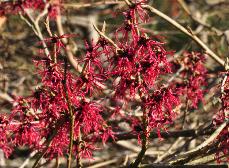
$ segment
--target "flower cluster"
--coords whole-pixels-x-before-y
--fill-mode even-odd
[[[185,55],[181,61],[181,66],[185,69],[180,72],[180,76],[182,79],[176,83],[177,94],[186,96],[186,100],[190,100],[190,107],[197,108],[198,103],[203,100],[203,96],[205,92],[204,87],[206,84],[207,70],[204,65],[205,57],[203,54],[195,52],[189,53],[187,52],[183,54]]]
[[[17,146],[26,145],[33,149],[40,151],[46,148],[47,142],[43,142],[43,138],[47,140],[51,139],[51,144],[49,144],[46,155],[50,160],[68,153],[70,125],[70,106],[74,117],[74,134],[73,141],[77,142],[79,135],[81,138],[82,147],[77,151],[79,143],[74,143],[73,147],[75,154],[80,153],[81,157],[91,157],[90,149],[96,149],[93,142],[100,140],[105,143],[109,137],[114,138],[113,132],[102,117],[103,107],[87,97],[93,93],[97,86],[101,90],[102,83],[106,78],[102,79],[103,73],[104,72],[103,68],[93,63],[97,61],[93,54],[99,47],[101,43],[97,43],[95,47],[87,48],[86,55],[84,61],[84,69],[80,76],[73,75],[68,69],[67,62],[64,62],[58,59],[56,63],[48,57],[43,59],[34,61],[41,79],[42,85],[35,90],[32,95],[24,98],[20,97],[16,100],[17,104],[10,115],[9,120],[2,118],[1,124],[2,140],[0,145],[8,157],[13,148],[10,147]],[[10,146],[5,145],[9,142],[13,143]],[[61,48],[60,48],[56,54],[59,54]],[[14,136],[7,136],[11,134]]]
[[[73,150],[75,156],[91,157],[91,150],[97,149],[93,143],[99,140],[104,143],[110,138],[115,139],[114,133],[112,129],[107,123],[102,114],[104,110],[101,104],[97,104],[93,98],[94,93],[103,89],[108,79],[113,83],[114,99],[125,100],[130,96],[133,101],[139,95],[142,102],[141,107],[147,117],[149,129],[158,128],[165,124],[171,123],[175,116],[172,108],[180,103],[170,88],[165,88],[162,86],[156,86],[155,82],[161,74],[171,73],[170,64],[166,58],[172,54],[166,51],[163,42],[157,41],[138,28],[139,21],[147,22],[147,15],[141,6],[146,1],[142,0],[132,4],[124,14],[125,18],[125,27],[116,30],[115,36],[118,48],[109,43],[106,39],[102,37],[96,42],[85,42],[85,56],[78,63],[82,63],[83,69],[78,75],[72,74],[68,68],[67,61],[62,62],[59,56],[61,49],[65,49],[64,45],[61,41],[62,38],[74,37],[68,34],[47,38],[42,41],[48,44],[57,46],[46,58],[34,61],[39,74],[41,78],[42,85],[36,89],[30,96],[24,98],[20,97],[16,100],[17,104],[12,111],[8,119],[2,118],[1,124],[2,140],[0,146],[8,156],[12,150],[12,146],[17,146],[26,145],[35,150],[42,151],[46,148],[45,156],[51,159],[61,156],[69,152],[70,135],[72,117],[74,118],[73,129]],[[18,2],[10,7],[19,6],[15,9],[7,8],[6,12],[18,12],[24,8],[44,8],[44,1],[22,1]],[[142,125],[141,120],[133,116],[131,121],[137,121],[140,126]],[[8,2],[0,6],[8,6]],[[7,142],[12,142],[8,147]]]
[[[51,2],[50,7],[49,5],[48,11],[49,15],[51,18],[56,16],[57,14],[57,8],[61,7],[60,6],[61,1],[60,0],[48,1],[47,2],[43,0],[18,0],[14,1],[8,0],[6,1],[0,2],[0,16],[2,16],[10,14],[16,14],[21,13],[23,14],[25,9],[34,9],[40,11],[42,11],[47,3]]]
[[[173,109],[175,107],[180,103],[177,97],[176,97],[172,88],[161,85],[155,83],[161,75],[165,75],[171,72],[171,65],[167,59],[172,56],[172,53],[167,51],[164,46],[164,43],[153,36],[147,34],[139,27],[139,23],[148,21],[148,14],[142,7],[142,5],[147,2],[144,0],[129,4],[129,8],[124,14],[125,18],[123,26],[117,29],[115,33],[115,41],[118,47],[110,51],[109,58],[108,60],[110,69],[108,74],[114,79],[113,83],[115,92],[114,94],[116,99],[120,101],[120,100],[127,104],[131,101],[137,101],[140,97],[141,104],[141,108],[147,121],[147,130],[150,131],[155,128],[163,128],[162,125],[171,124],[176,115]],[[135,129],[137,128],[142,128],[139,130],[143,130],[144,125],[142,120],[134,116],[128,119],[131,120],[133,131],[140,132]]]
[[[171,124],[176,115],[177,114],[173,111],[173,107],[179,105],[179,101],[176,96],[172,93],[171,89],[165,88],[160,88],[160,89],[155,91],[146,99],[144,103],[145,109],[149,109],[148,110],[147,114],[149,118],[149,123],[150,127],[155,128],[163,128],[165,124]]]
[[[0,135],[1,133],[0,142],[0,147],[3,151],[4,152],[6,157],[8,157],[12,152],[12,146],[13,145],[9,144],[7,132],[6,130],[8,130],[9,124],[8,125],[9,121],[6,117],[7,116],[0,116]]]
[[[226,76],[225,84],[224,82],[221,87],[222,91],[221,98],[220,96],[221,103],[221,107],[219,111],[217,112],[213,118],[213,124],[216,126],[218,126],[224,122],[229,120],[229,83],[228,72],[227,72],[223,75],[227,75]],[[226,126],[220,133],[216,139],[216,143],[218,143],[218,150],[216,154],[217,160],[219,162],[228,162],[229,160],[228,153],[229,155],[229,126]],[[222,159],[221,156],[225,156],[223,155],[228,156],[224,159]]]

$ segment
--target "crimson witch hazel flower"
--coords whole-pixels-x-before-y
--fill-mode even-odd
[[[123,43],[123,39],[126,43],[127,42],[129,37],[130,37],[130,32],[132,37],[137,37],[137,33],[136,26],[127,22],[125,23],[124,24],[124,25],[117,29],[115,33],[116,40],[119,41],[120,41],[121,45]],[[121,35],[121,40],[120,38]]]
[[[78,78],[77,82],[79,86],[81,86],[82,91],[86,94],[90,94],[91,96],[94,92],[98,92],[99,90],[103,90],[105,86],[104,83],[105,82],[107,78],[106,74],[100,73],[96,73],[94,69],[94,68],[91,67],[90,70],[85,71],[84,74],[83,74],[79,77]]]
[[[113,47],[109,45],[108,41],[104,38],[100,37],[97,44],[102,50],[101,54],[103,55],[104,54],[107,58],[108,60],[110,56],[113,55],[114,51],[115,52]]]
[[[139,24],[139,19],[136,18],[140,16],[143,21],[147,15],[144,10],[143,14],[141,6],[146,1],[137,1],[136,4],[129,5],[129,9],[125,14],[125,22],[123,27],[117,29],[115,35],[115,39],[117,43],[118,49],[116,47],[116,53],[111,55],[108,60],[110,69],[109,74],[114,80],[113,84],[114,88],[114,97],[120,101],[124,101],[126,107],[128,103],[136,101],[142,101],[140,106],[143,113],[143,118],[139,119],[138,117],[133,116],[129,119],[132,124],[133,131],[137,133],[139,138],[144,134],[148,138],[149,131],[153,130],[156,127],[160,133],[160,129],[166,129],[166,124],[171,124],[177,115],[173,109],[181,103],[175,93],[174,88],[166,87],[154,84],[161,75],[165,75],[172,72],[171,69],[171,65],[167,59],[172,55],[172,52],[168,52],[164,47],[164,43],[151,36],[148,36],[145,32],[138,28]],[[139,139],[139,141],[144,142]]]
[[[39,46],[40,45],[43,43],[45,43],[50,50],[52,51],[51,54],[52,55],[56,55],[60,53],[61,51],[61,49],[65,49],[66,50],[65,44],[62,41],[63,38],[68,38],[75,37],[78,35],[74,34],[64,34],[59,36],[55,35],[38,42]],[[44,48],[40,51],[45,51],[47,49],[45,48]],[[44,52],[40,52],[42,53]]]
[[[49,17],[52,18],[56,18],[56,17],[61,6],[61,0],[51,0],[53,1],[47,0],[48,1],[40,0],[5,0],[7,1],[0,2],[0,16],[4,16],[10,14],[20,14],[18,13],[24,14],[25,10],[30,9],[36,10],[39,12],[45,9],[46,4],[49,3],[48,12]]]
[[[37,144],[37,142],[40,142],[42,138],[37,129],[40,129],[40,124],[38,123],[36,127],[36,124],[31,124],[30,122],[24,123],[19,125],[15,131],[14,137],[15,136],[13,139],[13,143],[20,146],[27,145],[30,147],[34,147],[40,144]]]
[[[155,81],[160,74],[170,73],[171,72],[169,64],[166,57],[172,54],[166,51],[163,47],[163,43],[158,42],[150,39],[146,39],[145,37],[138,37],[139,40],[137,42],[133,41],[130,45],[126,43],[121,46],[120,44],[120,49],[117,54],[113,56],[110,60],[111,65],[109,66],[112,68],[110,74],[113,76],[119,76],[118,83],[116,86],[118,91],[123,90],[118,93],[125,93],[125,89],[132,88],[130,93],[134,93],[137,88],[140,88],[145,91],[153,87]],[[132,89],[135,87],[136,89]]]
[[[9,143],[8,135],[8,131],[12,128],[10,128],[9,120],[5,115],[1,115],[0,118],[0,136],[1,134],[0,139],[0,149],[2,149],[2,151],[6,154],[4,155],[8,158],[12,152],[13,150],[13,145]]]
[[[176,84],[177,93],[180,95],[186,95],[187,100],[190,100],[191,106],[191,107],[196,108],[197,108],[198,103],[203,100],[204,92],[205,94],[204,86],[206,86],[207,70],[204,65],[205,57],[203,54],[194,52],[190,53],[186,52],[185,54],[184,52],[184,57],[182,61],[181,59],[182,65],[185,69],[181,72],[180,72],[182,79],[183,80],[177,83]]]
[[[121,41],[122,44],[123,39],[126,43],[128,40],[128,38],[132,38],[135,39],[138,35],[138,31],[139,17],[141,21],[146,22],[148,21],[148,15],[146,11],[140,6],[143,5],[148,1],[144,0],[137,0],[133,2],[128,2],[129,8],[126,12],[123,12],[123,14],[125,18],[123,26],[122,26],[116,30],[115,36],[117,41]],[[120,39],[120,33],[122,38]]]
[[[96,44],[92,41],[93,42],[89,45],[86,41],[85,43],[86,51],[86,55],[84,60],[82,61],[85,62],[87,64],[89,72],[91,69],[92,65],[97,68],[101,71],[103,70],[102,65],[102,63],[100,59],[101,51],[98,50],[100,46],[101,45],[97,45],[101,43],[96,43]]]
[[[162,88],[159,90],[157,90],[147,97],[143,103],[144,109],[148,110],[147,111],[147,114],[149,118],[149,126],[152,128],[160,128],[164,126],[164,124],[169,124],[173,121],[177,114],[172,109],[178,105],[179,105],[179,100],[175,95],[170,88]]]
[[[220,98],[221,102],[221,107],[218,112],[214,115],[212,123],[217,127],[224,122],[229,120],[229,80],[228,76],[227,76],[225,82],[222,83],[221,87],[221,91],[222,93]],[[220,133],[215,140],[216,143],[218,143],[218,149],[216,153],[216,157],[218,162],[226,162],[226,164],[229,160],[228,153],[229,155],[229,126],[227,125]],[[227,75],[229,74],[228,70],[224,75]],[[228,156],[224,158],[223,158],[220,156]]]
[[[116,86],[115,86],[116,88],[115,93],[115,97],[118,98],[125,98],[125,94],[126,95],[128,94],[127,91],[129,91],[129,94],[132,98],[133,97],[135,96],[139,86],[140,86],[136,81],[130,78],[124,77],[122,80],[122,77]]]
[[[141,21],[146,22],[147,22],[149,17],[147,11],[143,9],[141,5],[143,5],[147,3],[147,0],[135,0],[129,4],[129,10],[126,12],[124,12],[124,17],[125,15],[126,20],[130,20],[133,21],[134,25],[135,23],[139,23],[139,17]]]
[[[11,122],[19,123],[2,133],[6,134],[7,131],[14,135],[13,137],[5,137],[6,138],[3,142],[7,142],[9,138],[13,145],[21,146],[26,145],[35,150],[42,151],[47,147],[47,151],[45,157],[52,159],[64,155],[68,152],[70,127],[69,116],[69,101],[71,106],[73,115],[75,116],[74,127],[74,139],[77,139],[79,135],[79,128],[81,131],[81,141],[88,145],[88,141],[93,139],[97,141],[100,140],[104,142],[110,137],[113,137],[113,133],[103,118],[101,112],[103,111],[103,107],[92,101],[84,99],[92,88],[100,82],[101,74],[95,75],[91,66],[90,71],[88,65],[83,74],[87,76],[88,80],[82,80],[80,86],[79,83],[78,77],[65,70],[67,68],[63,62],[59,61],[55,63],[47,57],[46,59],[35,61],[37,67],[41,76],[42,85],[33,92],[32,95],[24,98],[19,97],[17,101],[19,103],[14,108],[9,118]],[[82,155],[89,155],[91,149],[95,149],[95,147],[90,146],[90,148],[85,146],[85,148],[81,147],[80,152],[82,149]],[[8,156],[11,150],[2,142],[1,146]],[[44,138],[47,140],[52,137],[50,145],[46,147],[47,143],[42,142]],[[66,97],[66,91],[68,94],[68,101]],[[95,77],[89,77],[93,75]],[[75,144],[76,147],[79,144]]]
[[[111,65],[113,69],[112,69],[111,73],[112,75],[125,76],[131,76],[133,72],[134,74],[135,64],[135,53],[134,48],[128,45],[129,44],[123,44],[125,45],[121,46],[120,45],[121,49],[122,50],[118,51],[117,55],[115,55],[111,61]],[[112,65],[116,65],[114,66]]]

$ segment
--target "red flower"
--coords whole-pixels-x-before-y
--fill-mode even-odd
[[[127,22],[125,23],[124,24],[124,25],[117,29],[115,33],[115,38],[118,42],[122,44],[131,40],[129,40],[130,38],[130,34],[131,36],[131,38],[135,39],[138,35],[136,29],[137,25],[135,25],[131,24]]]
[[[51,160],[57,157],[63,156],[68,151],[69,137],[69,125],[70,125],[67,121],[57,132],[49,147],[47,152],[46,153],[46,158],[50,159]]]
[[[135,0],[134,3],[133,1],[129,7],[129,10],[126,12],[124,14],[126,18],[126,20],[132,20],[134,24],[139,22],[138,17],[139,17],[141,21],[146,22],[147,22],[149,17],[146,10],[143,9],[141,5],[142,5],[146,4],[147,0]]]
[[[0,149],[2,149],[5,154],[6,157],[8,158],[12,152],[13,151],[13,147],[11,143],[10,145],[10,141],[8,137],[8,133],[10,132],[9,121],[6,116],[2,115],[0,117],[0,136],[1,134],[0,139]]]
[[[43,0],[21,0],[13,1],[9,0],[5,2],[0,2],[1,3],[0,10],[0,16],[11,14],[16,14],[21,13],[23,14],[25,9],[32,9],[40,11],[44,10],[45,6],[47,2],[50,2],[50,0],[46,0],[48,1],[46,2]],[[55,0],[54,2],[53,0],[48,9],[48,13],[51,18],[55,18],[57,14],[57,8],[59,8],[61,3],[61,1],[59,0]]]
[[[168,124],[172,122],[176,115],[176,113],[172,109],[178,105],[179,105],[179,101],[177,97],[173,94],[171,89],[167,88],[162,88],[159,90],[154,91],[152,95],[151,95],[147,98],[146,99],[143,105],[144,109],[147,111],[149,119],[149,125],[151,128],[159,128],[166,124]]]
[[[89,72],[89,70],[84,73],[81,77],[78,78],[77,83],[80,87],[82,91],[83,89],[84,94],[88,94],[88,92],[91,96],[95,91],[103,90],[105,87],[105,85],[103,83],[107,78],[105,74],[97,74],[95,73],[93,68],[91,68]]]
[[[203,96],[205,92],[206,91],[202,88],[206,85],[206,80],[207,70],[204,66],[205,57],[201,54],[192,52],[194,53],[185,53],[184,55],[184,59],[182,60],[183,66],[186,69],[181,72],[182,79],[183,78],[182,82],[176,83],[177,93],[181,95],[186,95],[186,98],[191,101],[192,104],[191,107],[196,108],[199,101],[203,101]]]
[[[87,68],[90,72],[92,67],[97,68],[101,71],[103,71],[102,64],[100,57],[101,55],[101,51],[98,50],[100,46],[98,45],[99,43],[94,44],[93,40],[90,46],[86,41],[85,45],[86,49],[86,55],[83,61],[84,62],[87,64]]]
[[[65,45],[62,41],[63,38],[69,38],[77,36],[76,34],[64,34],[59,36],[55,35],[51,37],[47,38],[46,38],[42,41],[38,42],[39,46],[40,44],[41,46],[42,42],[45,42],[48,47],[52,49],[50,50],[54,50],[52,52],[52,54],[56,54],[60,53],[61,49],[62,48],[66,49]],[[54,45],[57,47],[53,49],[53,47]]]
[[[83,124],[81,128],[82,128],[83,133],[87,135],[88,133],[95,132],[99,131],[101,127],[101,122],[102,124],[103,120],[100,114],[101,112],[101,107],[98,105],[92,102],[82,102],[80,107],[78,107],[80,110],[77,115],[79,115],[80,119],[79,119]]]
[[[40,142],[42,138],[39,132],[39,122],[37,127],[36,125],[29,123],[24,123],[19,126],[14,132],[13,144],[21,146],[25,145],[29,145],[29,147],[34,147],[38,145],[40,145],[36,142]]]

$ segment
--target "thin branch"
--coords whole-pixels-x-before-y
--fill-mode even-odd
[[[62,40],[62,41],[66,46],[66,52],[68,60],[73,67],[77,72],[81,72],[82,70],[82,68],[74,57],[73,53],[72,52],[71,47],[67,39],[65,38],[60,39]],[[63,35],[64,33],[64,31],[61,19],[60,11],[58,10],[59,13],[56,18],[56,22],[59,35]]]
[[[109,2],[105,1],[100,1],[102,2],[87,3],[79,4],[81,3],[71,3],[73,4],[69,3],[65,3],[61,5],[65,8],[72,8],[77,9],[89,7],[97,7],[103,5],[113,5],[124,4],[124,2],[122,1],[107,1]]]
[[[167,165],[153,164],[150,164],[146,165],[142,165],[141,168],[220,168],[218,167],[223,168],[228,168],[228,166],[226,165],[175,165],[177,166],[171,165]]]
[[[195,137],[207,135],[211,135],[214,131],[213,129],[205,130],[206,129],[201,130],[189,129],[189,130],[171,131],[161,131],[160,133],[161,137],[165,139],[170,138],[188,137]],[[123,140],[136,139],[138,138],[137,134],[135,134],[131,132],[126,132],[122,133],[118,133],[115,135],[116,139],[115,140],[118,141]],[[149,138],[159,138],[158,135],[158,133],[154,131],[152,131],[149,136]],[[111,138],[108,139],[109,142],[112,142],[115,141]]]
[[[51,4],[47,3],[46,4],[43,10],[36,18],[34,24],[38,26],[39,26],[39,22],[41,19],[42,18],[46,15],[48,14],[48,9],[50,5]]]
[[[175,27],[182,32],[187,35],[203,48],[206,52],[211,57],[217,62],[221,65],[224,66],[225,62],[216,54],[205,44],[194,34],[193,35],[192,31],[187,29],[177,22],[171,18],[155,8],[151,6],[147,5],[142,5],[143,8],[148,10],[153,13],[162,18]]]
[[[25,17],[24,18],[21,14],[21,18],[31,27],[32,27],[33,30],[35,34],[41,41],[43,47],[45,51],[46,56],[49,57],[50,57],[50,55],[49,51],[45,42],[42,34],[41,31],[39,24],[39,19],[46,14],[47,14],[48,11],[46,10],[43,11],[45,12],[42,12],[40,16],[37,17],[36,22],[34,19],[30,14],[28,10],[26,9],[24,9],[24,11],[26,15],[29,19],[28,21]]]
[[[20,18],[25,21],[28,26],[32,28],[32,29],[36,35],[36,36],[40,36],[39,35],[34,27],[34,25],[29,22],[22,14],[19,14]],[[30,20],[31,20],[31,19],[30,18]]]
[[[9,103],[13,104],[14,99],[8,94],[3,92],[0,92],[0,99],[2,99],[9,102]]]
[[[203,26],[209,29],[214,31],[214,33],[215,31],[217,35],[222,35],[223,33],[222,31],[214,27],[213,27],[210,25],[195,17],[193,15],[184,1],[185,0],[177,0],[180,5],[183,9],[188,15],[191,19]]]
[[[121,50],[116,43],[107,36],[94,25],[93,26],[100,36],[104,38],[105,39],[118,50]]]
[[[38,151],[34,151],[30,153],[30,154],[19,168],[23,168],[27,166],[30,160],[34,157],[37,152]]]
[[[59,168],[60,167],[59,158],[57,155],[56,159],[55,168]]]
[[[148,144],[149,133],[148,132],[148,121],[147,114],[145,110],[143,110],[143,114],[142,119],[143,129],[142,140],[141,144],[142,143],[141,151],[139,152],[137,157],[133,163],[131,163],[129,167],[132,168],[138,168],[138,167],[142,161],[143,157],[144,157],[147,150]]]
[[[75,118],[73,113],[71,101],[70,101],[68,93],[67,80],[67,60],[65,60],[64,76],[64,80],[63,82],[65,94],[67,103],[68,109],[70,115],[69,119],[70,117],[70,137],[69,150],[69,154],[67,162],[67,168],[71,168],[72,151],[74,138],[74,126]]]
[[[131,4],[133,3],[128,0],[124,0],[127,5],[129,6],[133,5]]]
[[[172,150],[176,147],[177,147],[177,146],[181,141],[182,140],[184,139],[181,137],[180,137],[172,144],[171,145],[168,149],[167,149],[165,153],[160,156],[157,157],[159,158],[155,159],[157,160],[153,162],[155,163],[159,163],[160,162],[167,157],[172,154]]]
[[[226,96],[225,90],[225,86],[228,87],[225,85],[229,85],[229,82],[227,83],[228,78],[229,74],[229,31],[225,31],[224,34],[226,42],[228,47],[228,51],[227,56],[225,59],[225,64],[224,66],[226,73],[222,80],[221,85],[221,90],[220,88],[221,92],[221,96],[222,98]],[[229,114],[229,112],[226,110],[224,110],[224,115],[226,118]],[[222,104],[223,106],[223,101]]]
[[[77,151],[77,155],[76,164],[77,168],[82,168],[83,166],[81,160],[80,152],[81,148],[82,144],[81,146],[82,140],[82,138],[80,126],[79,127],[79,131],[78,140],[77,145],[78,143]]]
[[[171,76],[168,80],[168,81],[164,86],[164,87],[168,87],[170,83],[174,81],[175,80],[177,76],[179,76],[181,72],[185,69],[183,65],[182,67],[179,68],[176,73]]]
[[[225,121],[223,124],[222,123],[219,127],[210,137],[198,146],[195,148],[178,156],[177,159],[170,161],[169,164],[173,165],[182,163],[188,158],[191,156],[197,156],[198,153],[205,148],[217,138],[217,137],[225,127],[229,124],[229,120]]]

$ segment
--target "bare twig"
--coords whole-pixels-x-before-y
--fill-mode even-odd
[[[57,155],[56,159],[55,168],[59,168],[60,165],[59,161],[59,157]]]
[[[81,140],[82,142],[82,138],[80,126],[79,127],[79,133],[77,143],[78,144],[77,151],[77,155],[76,164],[77,168],[82,168],[83,166],[81,160],[80,152],[81,150],[81,145],[82,147],[81,142],[82,144]]]
[[[46,12],[48,12],[46,8],[48,7],[48,3],[46,6],[47,6],[41,14],[37,16],[39,17],[36,18],[36,22],[34,19],[30,14],[28,10],[26,9],[24,9],[25,14],[26,14],[29,19],[28,21],[24,16],[20,15],[23,20],[31,27],[32,27],[32,29],[37,37],[41,40],[42,45],[45,51],[46,56],[49,57],[50,57],[50,55],[49,51],[45,42],[42,34],[41,31],[39,24],[40,19],[48,13]]]
[[[23,168],[27,166],[32,157],[34,157],[37,152],[38,151],[34,151],[30,153],[29,157],[27,157],[25,161],[23,163],[19,168]]]
[[[164,86],[164,87],[168,87],[171,82],[173,82],[174,79],[176,79],[176,77],[180,75],[180,74],[184,69],[183,65],[182,67],[178,69],[176,73],[171,76],[168,81]]]
[[[48,14],[48,9],[50,5],[51,4],[47,3],[46,4],[43,10],[36,18],[34,23],[36,28],[37,25],[39,28],[39,22],[41,19],[42,18],[46,15]]]
[[[189,129],[189,130],[171,131],[161,131],[160,133],[161,137],[165,139],[170,138],[187,137],[195,137],[207,135],[211,135],[214,131],[215,130],[204,130],[206,129],[201,130]],[[133,139],[137,139],[137,135],[130,132],[125,132],[123,133],[117,133],[116,136],[116,141],[125,140]],[[153,132],[150,133],[149,138],[159,138],[158,135],[158,133],[153,131]],[[109,142],[113,142],[114,140],[111,138],[108,139]]]
[[[225,87],[226,85],[229,86],[229,83],[227,83],[229,72],[229,30],[227,31],[225,31],[224,34],[226,42],[228,47],[228,51],[227,56],[225,59],[225,63],[224,68],[226,72],[226,73],[222,80],[221,87],[221,97],[225,97],[226,94],[224,90],[225,90]],[[224,112],[224,116],[227,117],[229,116],[229,113],[226,109]]]
[[[175,165],[177,166],[171,165],[165,165],[151,164],[147,164],[149,165],[144,165],[140,167],[143,168],[220,168],[218,167],[223,168],[228,168],[228,166],[226,165]]]
[[[67,61],[65,61],[64,76],[64,83],[63,81],[65,95],[68,107],[68,110],[70,115],[69,119],[70,117],[70,137],[69,150],[69,154],[67,162],[67,167],[70,168],[71,168],[71,166],[72,152],[74,137],[74,126],[75,118],[73,113],[71,101],[70,101],[68,93],[67,80]]]
[[[82,67],[78,64],[77,60],[75,59],[71,49],[71,47],[67,39],[65,38],[60,39],[62,40],[62,41],[66,46],[66,52],[68,60],[73,67],[77,72],[81,72],[82,71]],[[63,25],[62,24],[61,20],[61,16],[59,13],[56,19],[57,27],[59,34],[59,35],[63,35],[64,33]]]
[[[93,26],[100,36],[104,38],[105,39],[118,50],[122,50],[117,46],[119,45],[115,44],[115,42],[108,37],[94,25]]]
[[[162,155],[158,157],[156,161],[153,163],[158,163],[162,161],[163,159],[172,154],[172,150],[176,147],[177,147],[177,146],[181,141],[182,140],[184,139],[181,137],[179,137],[166,151],[166,152],[162,154]]]
[[[221,65],[223,65],[224,67],[225,62],[216,54],[205,44],[194,34],[189,30],[184,27],[180,24],[171,18],[155,8],[151,6],[147,5],[142,5],[143,8],[148,10],[153,13],[162,18],[175,27],[182,32],[187,35],[203,48],[206,52],[211,57],[217,62]]]
[[[222,124],[218,128],[210,137],[198,146],[195,148],[189,151],[182,154],[177,157],[178,159],[173,160],[169,162],[171,165],[180,164],[178,163],[183,163],[187,158],[191,156],[195,156],[196,157],[199,152],[205,148],[209,146],[208,145],[212,143],[225,127],[228,125],[229,121],[228,119],[227,121],[226,121]]]
[[[203,26],[209,29],[214,31],[214,33],[215,31],[217,35],[222,35],[223,33],[222,31],[212,26],[197,18],[193,16],[193,15],[184,1],[185,0],[177,0],[183,9],[188,15],[191,19]]]
[[[89,7],[97,7],[101,5],[113,5],[124,4],[124,2],[122,1],[100,1],[102,2],[87,3],[79,4],[81,3],[71,3],[73,4],[69,3],[65,3],[61,5],[65,8],[70,8],[79,9]]]
[[[144,114],[143,119],[143,125],[144,129],[142,130],[144,130],[142,138],[142,143],[141,141],[142,145],[141,143],[142,147],[141,150],[138,154],[137,158],[135,160],[131,165],[130,163],[130,168],[138,168],[139,164],[141,163],[147,149],[148,145],[148,138],[149,138],[147,130],[148,124],[146,116]]]
[[[14,99],[8,94],[6,93],[0,92],[0,99],[2,99],[8,101],[9,103],[13,103]]]

